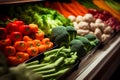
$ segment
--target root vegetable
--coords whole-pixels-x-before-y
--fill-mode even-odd
[[[111,27],[109,26],[105,28],[103,32],[106,34],[111,34],[113,31]]]
[[[99,28],[96,28],[94,34],[98,37],[96,38],[101,39],[102,32],[101,31]]]
[[[102,42],[106,41],[109,37],[110,39],[110,35],[106,34],[102,34],[101,39]]]
[[[85,30],[79,29],[78,31],[77,29],[77,34],[82,36],[88,34],[89,32],[89,30]]]

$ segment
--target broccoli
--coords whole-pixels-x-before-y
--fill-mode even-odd
[[[87,52],[91,50],[93,47],[92,47],[90,42],[86,37],[80,36],[76,36],[76,39],[80,40],[84,45],[85,48]]]
[[[56,42],[54,43],[61,46],[65,46],[69,44],[66,43],[68,43],[69,33],[67,32],[65,27],[63,26],[56,26],[58,27],[54,27],[51,32],[51,41]]]
[[[59,44],[58,45],[67,47],[67,48],[71,46],[69,46],[70,44],[70,40],[71,42],[74,38],[75,39],[77,33],[75,29],[71,26],[65,26],[67,27],[61,26],[56,26],[58,27],[54,27],[51,32],[51,39],[54,43],[55,41],[55,44]]]
[[[77,39],[73,39],[70,43],[70,48],[72,52],[77,52],[78,57],[83,57],[86,53],[86,49],[85,51],[84,45],[81,41]]]
[[[96,38],[96,39],[90,42],[92,48],[93,48],[98,44],[100,43],[100,40]]]
[[[75,38],[76,38],[77,31],[71,26],[66,26],[66,29],[69,34],[69,42]]]
[[[96,36],[92,34],[88,34],[84,36],[90,41],[92,41],[96,39]]]

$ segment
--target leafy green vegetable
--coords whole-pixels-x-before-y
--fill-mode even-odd
[[[42,5],[38,3],[39,4],[27,4],[23,6],[24,5],[14,5],[10,7],[9,12],[10,16],[14,18],[15,17],[19,19],[24,21],[24,22],[28,24],[30,23],[34,23],[38,25],[40,29],[44,31],[47,36],[48,34],[48,37],[51,33],[52,28],[57,27],[55,26],[60,26],[73,25],[71,21],[63,16],[63,15],[54,10],[50,8],[43,7],[43,5]]]

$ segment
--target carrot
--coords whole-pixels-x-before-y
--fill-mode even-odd
[[[98,0],[100,1],[96,0],[92,0],[94,1],[92,2],[100,8],[105,10],[109,12],[120,21],[120,13],[114,10],[107,5],[104,1],[105,0]]]
[[[53,8],[65,16],[67,18],[70,14],[71,16],[71,13],[65,10],[63,6],[62,6],[60,2],[54,2],[50,5],[54,7]],[[54,6],[55,5],[57,6]]]
[[[81,15],[81,16],[84,15],[83,11],[82,13],[80,9],[79,11],[79,7],[76,7],[76,5],[73,0],[69,5],[70,6],[75,10],[76,13],[77,11],[78,15],[76,16]]]
[[[85,14],[88,13],[88,9],[79,3],[78,1],[74,0],[73,2],[78,10],[79,10]]]
[[[72,15],[76,16],[80,13],[76,13],[78,12],[73,8],[72,4],[73,5],[72,3],[62,3],[62,7],[63,6],[65,10],[69,11]]]

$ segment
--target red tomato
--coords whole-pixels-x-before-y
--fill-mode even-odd
[[[29,24],[30,29],[31,27],[32,32],[38,32],[38,25],[36,24]]]
[[[12,46],[6,46],[4,50],[5,55],[7,56],[11,56],[15,55],[16,51],[16,49]]]
[[[0,27],[0,39],[5,39],[6,37],[7,32],[6,28]]]
[[[19,62],[21,62],[21,63],[28,59],[29,59],[29,54],[28,54],[24,52],[18,52],[17,51],[16,56]]]
[[[19,64],[21,63],[19,61],[18,63],[17,57],[13,56],[8,56],[7,59],[10,66],[15,66]]]
[[[15,42],[16,41],[21,41],[22,40],[22,36],[21,32],[12,32],[10,35],[11,40]]]
[[[14,44],[15,49],[19,51],[26,51],[27,47],[27,45],[25,41],[16,41]]]
[[[35,38],[39,40],[42,40],[44,37],[44,32],[39,32],[39,30],[36,34],[35,32]]]
[[[17,24],[12,23],[14,22],[9,22],[6,26],[7,31],[10,35],[10,33],[15,31],[19,31],[19,26],[17,26]]]
[[[11,44],[11,40],[8,38],[7,38],[3,40],[0,40],[0,46],[10,46]]]
[[[20,20],[16,20],[12,23],[17,24],[17,26],[25,25],[24,24],[24,22]]]
[[[19,29],[22,34],[27,35],[31,33],[31,29],[30,29],[29,25],[22,25],[22,27],[21,25]]]
[[[27,47],[27,52],[31,57],[32,55],[32,57],[37,55],[39,51],[37,47],[30,47],[28,49]]]

